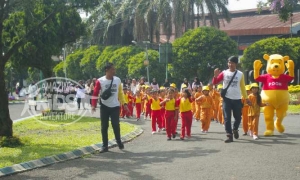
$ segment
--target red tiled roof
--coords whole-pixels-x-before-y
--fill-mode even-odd
[[[290,32],[290,25],[291,27],[290,21],[284,22],[280,21],[278,17],[278,14],[273,14],[269,15],[262,15],[252,16],[242,17],[232,18],[231,22],[229,23],[221,21],[221,25],[220,30],[225,31],[229,36],[250,35],[260,35],[281,34],[289,34]],[[300,13],[294,13],[293,18],[293,24],[300,22]]]
[[[224,31],[230,36],[237,36],[258,35],[283,35],[290,34],[290,29],[291,23],[290,21],[284,22],[280,21],[278,14],[272,14],[264,15],[259,14],[251,16],[237,17],[232,18],[228,24],[224,19],[220,19],[220,30]],[[293,26],[299,26],[300,22],[300,12],[296,12],[298,13],[293,13]],[[160,33],[161,31],[160,42],[165,42],[166,37],[163,31],[161,26]],[[173,26],[173,31],[170,40],[172,43],[175,39],[174,34],[174,24]],[[253,12],[255,9],[249,9],[251,10],[241,11],[242,12]],[[210,21],[206,20],[207,26],[210,26]],[[197,26],[197,22],[195,19],[195,29]],[[202,20],[200,23],[202,27],[203,25]],[[240,49],[244,49],[246,47],[240,47]]]

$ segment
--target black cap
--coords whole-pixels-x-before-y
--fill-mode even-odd
[[[234,56],[232,56],[228,58],[228,61],[234,62],[234,63],[238,64],[239,60],[238,57]]]

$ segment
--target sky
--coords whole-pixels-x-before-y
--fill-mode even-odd
[[[229,0],[229,4],[228,8],[230,11],[239,10],[252,9],[257,8],[258,0]],[[265,2],[268,0],[263,0],[261,1]]]

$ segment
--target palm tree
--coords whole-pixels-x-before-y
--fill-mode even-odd
[[[92,33],[94,36],[95,43],[114,44],[129,44],[134,39],[137,41],[142,41],[147,40],[152,41],[155,35],[156,42],[159,42],[160,38],[160,34],[161,26],[166,36],[168,42],[172,34],[172,29],[173,23],[175,28],[175,37],[181,37],[184,32],[195,27],[195,8],[197,11],[197,27],[201,26],[200,21],[200,17],[202,20],[202,25],[206,27],[206,17],[205,13],[208,12],[211,26],[218,28],[220,27],[219,18],[224,18],[228,23],[230,20],[230,14],[226,6],[228,5],[228,0],[150,0],[119,0],[117,1],[107,0],[95,9],[93,14],[88,22],[93,22],[93,29]]]
[[[203,25],[206,26],[205,11],[205,7],[207,10],[210,21],[211,26],[218,28],[220,28],[220,23],[219,18],[224,19],[228,22],[230,22],[231,19],[229,10],[227,9],[228,1],[229,0],[195,0],[195,4],[197,8],[197,15],[198,13],[197,24],[199,27],[200,23],[199,24],[200,19],[199,16],[201,12],[201,14]]]

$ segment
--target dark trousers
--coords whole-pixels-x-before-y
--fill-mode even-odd
[[[77,98],[77,101],[78,109],[80,109],[80,103],[82,103],[84,109],[85,109],[84,102],[85,104],[85,99],[83,98]]]
[[[33,100],[36,101],[37,99],[36,95],[34,98],[33,96]],[[35,110],[37,110],[37,104],[35,107]],[[31,110],[30,106],[29,105],[29,110]]]
[[[121,107],[108,107],[102,104],[101,103],[100,109],[101,127],[101,131],[103,143],[103,147],[108,147],[108,132],[109,122],[109,118],[111,118],[111,124],[114,132],[115,138],[118,143],[121,143],[119,118],[120,108]]]
[[[226,133],[232,135],[231,114],[232,116],[232,113],[235,120],[235,121],[233,125],[233,130],[238,130],[238,128],[241,122],[242,108],[242,103],[240,99],[239,100],[235,100],[229,99],[225,97],[224,99],[223,97],[223,109],[224,121],[225,129]]]

